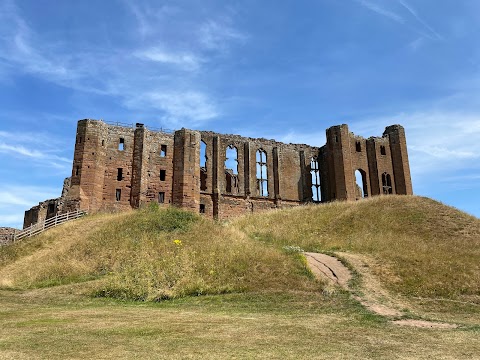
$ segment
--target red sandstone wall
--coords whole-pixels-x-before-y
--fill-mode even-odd
[[[226,135],[205,131],[201,132],[183,129],[172,134],[147,130],[141,123],[131,127],[117,126],[94,120],[81,120],[78,124],[71,181],[69,190],[57,205],[55,211],[64,211],[79,208],[90,211],[136,208],[152,201],[158,202],[160,193],[164,194],[164,203],[203,212],[208,216],[223,219],[241,214],[275,208],[295,206],[312,201],[311,158],[317,158],[321,182],[322,201],[343,200],[355,200],[358,196],[355,180],[355,169],[363,170],[365,181],[364,189],[368,196],[382,194],[382,174],[387,173],[391,176],[393,194],[412,194],[412,189],[404,129],[398,125],[388,127],[382,137],[364,139],[349,132],[347,125],[334,126],[326,130],[327,140],[326,145],[320,148],[299,144],[284,144],[274,140],[246,138],[236,135]],[[257,150],[265,150],[268,187],[268,196],[260,195],[257,177]],[[237,149],[238,175],[225,167],[226,151],[230,145]],[[26,212],[25,222],[32,223],[48,216],[40,205]],[[205,142],[207,160],[203,172],[200,166],[200,141]],[[123,139],[123,149],[119,149],[120,139]],[[165,171],[165,177],[161,179],[161,171]],[[202,175],[205,187],[201,189]],[[230,180],[231,186],[227,186],[227,176]],[[119,189],[120,199],[116,198]]]

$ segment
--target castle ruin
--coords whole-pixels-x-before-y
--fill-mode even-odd
[[[150,130],[142,124],[127,126],[112,125],[100,120],[85,119],[78,122],[71,178],[66,179],[61,197],[45,201],[25,212],[24,228],[58,214],[79,209],[89,212],[120,210],[138,208],[152,201],[167,205],[173,205],[220,219],[267,209],[295,206],[311,202],[329,202],[335,200],[355,200],[360,198],[384,194],[412,195],[412,187],[404,128],[397,124],[386,128],[382,137],[363,138],[350,132],[347,125],[332,126],[326,130],[326,145],[317,147],[301,144],[285,144],[274,140],[247,138],[236,135],[225,135],[212,132],[183,129],[173,132]],[[355,174],[356,170],[361,174],[362,184],[357,185]]]

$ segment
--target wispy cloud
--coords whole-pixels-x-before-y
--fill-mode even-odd
[[[231,43],[244,41],[246,37],[232,25],[232,19],[215,13],[215,20],[203,17],[196,19],[188,12],[169,6],[158,6],[154,3],[125,1],[126,8],[134,17],[138,31],[145,36],[126,52],[123,44],[111,42],[106,50],[99,41],[98,47],[92,46],[87,50],[74,48],[76,44],[58,40],[53,45],[40,32],[36,32],[22,17],[20,11],[12,1],[5,1],[0,4],[0,55],[0,73],[9,74],[25,73],[76,91],[106,95],[123,106],[135,111],[149,112],[158,111],[162,112],[158,118],[167,121],[165,125],[180,124],[187,127],[210,121],[221,113],[221,101],[210,88],[205,86],[209,72],[218,70],[214,66],[220,53],[224,57]],[[178,22],[185,25],[176,28],[194,29],[174,35],[174,40],[168,31]],[[17,152],[26,154],[25,149],[17,148]],[[184,111],[179,108],[185,106]]]
[[[158,91],[144,94],[140,97],[132,98],[129,103],[133,107],[138,107],[144,104],[148,106],[157,108],[164,111],[165,115],[162,119],[165,124],[170,127],[175,127],[180,125],[188,119],[191,119],[189,123],[193,126],[198,125],[219,115],[216,105],[206,96],[202,92],[186,91],[180,91],[176,92],[168,91]]]
[[[199,38],[200,42],[205,48],[213,50],[224,50],[228,45],[232,41],[238,41],[242,42],[246,40],[247,36],[231,27],[228,23],[230,21],[223,19],[225,20],[221,22],[210,20],[201,25],[199,33]]]
[[[434,30],[425,20],[421,18],[415,9],[404,0],[397,0],[415,19],[427,29],[430,34],[430,36],[429,37],[434,39],[441,40],[444,38]]]
[[[405,23],[405,21],[403,17],[398,14],[370,1],[364,0],[356,0],[356,2],[368,9],[378,14],[391,19],[399,23]]]
[[[164,64],[170,64],[178,66],[182,69],[187,70],[197,70],[200,66],[203,60],[198,56],[192,53],[186,52],[176,52],[168,51],[164,49],[157,47],[153,47],[141,51],[137,51],[134,55],[140,58],[140,59],[147,60]]]
[[[25,186],[14,185],[6,183],[0,183],[0,226],[7,226],[21,228],[23,223],[23,215],[24,211],[33,206],[37,205],[41,201],[53,198],[60,196],[59,189],[56,189],[47,187]]]
[[[4,154],[19,158],[27,158],[43,166],[59,169],[67,171],[71,166],[72,159],[61,156],[61,150],[57,147],[58,143],[53,136],[49,136],[44,134],[22,133],[13,133],[4,131],[0,131],[0,154]],[[38,150],[38,146],[42,148],[42,151]]]
[[[410,28],[424,37],[433,40],[443,40],[443,37],[429,25],[409,3],[405,0],[397,0],[397,4],[401,5],[401,9],[393,9],[395,3],[389,2],[389,8],[385,7],[385,2],[379,3],[378,1],[364,0],[354,0],[359,4],[373,12]],[[416,50],[419,46],[420,42],[417,41],[412,43]],[[412,20],[416,21],[421,27],[415,26]],[[407,13],[402,15],[402,9]]]

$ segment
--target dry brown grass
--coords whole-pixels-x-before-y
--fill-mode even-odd
[[[269,289],[277,290],[294,288],[301,290],[318,291],[321,285],[307,276],[305,266],[293,257],[249,238],[243,233],[232,227],[223,227],[212,221],[172,208],[164,210],[147,208],[140,211],[118,214],[96,215],[65,225],[24,243],[20,243],[5,251],[13,252],[10,257],[4,254],[4,266],[0,266],[0,285],[6,288],[32,288],[58,285],[98,279],[95,294],[125,299],[146,300],[158,300],[181,296],[212,294]]]
[[[480,314],[479,293],[480,224],[478,219],[428,199],[391,196],[354,203],[338,203],[257,214],[221,224],[173,209],[166,212],[154,208],[119,214],[98,214],[67,224],[12,246],[0,248],[0,284],[6,290],[0,290],[0,359],[153,358],[198,358],[221,359],[227,358],[390,359],[474,359],[480,352],[479,331]],[[390,291],[401,295],[415,308],[422,309],[423,317],[464,324],[458,329],[422,329],[396,326],[367,311],[343,291],[322,293],[321,284],[312,279],[298,255],[284,250],[285,245],[298,246],[311,251],[344,251],[368,256],[370,269]],[[133,302],[87,297],[93,293],[119,298],[145,300],[174,299],[155,303]]]
[[[254,239],[279,247],[287,245],[300,247],[308,251],[320,252],[341,251],[371,255],[376,261],[375,272],[390,289],[405,295],[428,297],[454,297],[464,295],[480,295],[480,220],[460,211],[427,198],[398,196],[384,196],[356,202],[338,202],[317,206],[309,206],[249,216],[233,221],[235,225]]]

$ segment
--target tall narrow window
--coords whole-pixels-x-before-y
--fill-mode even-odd
[[[102,148],[105,144],[105,140],[102,140]]]
[[[207,149],[207,144],[202,140],[200,144],[200,167],[206,168],[207,157],[206,153]]]
[[[225,185],[227,194],[232,192],[236,193],[238,188],[238,153],[237,148],[232,145],[227,147],[226,152],[225,165],[224,163],[225,169]]]
[[[256,162],[257,184],[260,197],[261,196],[268,197],[268,185],[267,162],[267,153],[261,149],[256,152]]]
[[[380,146],[380,151],[381,155],[386,155],[386,150],[385,146]]]
[[[385,172],[385,173],[382,174],[382,183],[383,193],[386,194],[393,194],[392,184],[391,182],[391,178],[390,174],[389,174]]]
[[[159,192],[158,195],[158,202],[163,204],[165,201],[165,192]]]
[[[205,204],[200,204],[199,208],[199,212],[201,213],[205,213]]]
[[[121,138],[119,139],[118,150],[123,151],[124,151],[125,147],[125,143],[124,138]]]
[[[357,152],[361,152],[361,145],[360,141],[356,141],[356,150]]]
[[[202,191],[206,191],[207,189],[207,166],[206,168],[207,162],[207,154],[206,156],[207,147],[206,143],[202,140],[200,144],[200,190]]]
[[[161,169],[160,172],[160,181],[165,181],[166,177],[166,170]]]
[[[355,176],[356,184],[355,182],[356,188],[356,192],[355,192],[357,201],[358,200],[368,196],[368,191],[366,179],[366,174],[364,170],[360,169],[359,169],[355,171]]]
[[[80,170],[79,166],[76,166],[75,171],[75,176],[78,176],[80,171]]]
[[[123,180],[123,170],[122,168],[118,168],[117,171],[117,181],[119,181]]]
[[[312,181],[312,201],[316,202],[320,202],[322,201],[321,196],[321,190],[320,175],[318,161],[316,157],[311,158],[311,170],[310,170]]]
[[[116,201],[120,201],[121,199],[121,189],[116,189],[115,198],[116,196]]]
[[[167,145],[161,145],[161,149],[160,154],[161,157],[165,157],[167,153]]]

